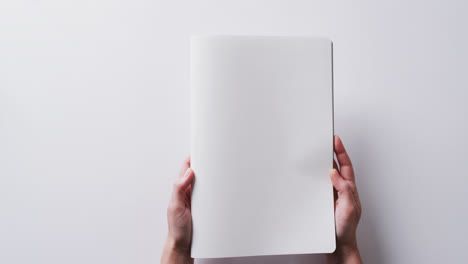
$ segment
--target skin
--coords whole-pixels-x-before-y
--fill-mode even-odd
[[[355,182],[354,172],[351,161],[340,138],[336,135],[334,138],[334,149],[338,162],[335,161],[334,167],[330,172],[330,178],[333,184],[335,191],[335,217],[337,248],[334,253],[327,254],[326,259],[329,264],[335,263],[354,264],[362,263],[358,248],[356,237],[356,230],[361,214],[361,206]],[[194,178],[194,174],[190,166],[190,156],[184,162],[180,171],[178,179],[174,184],[172,194],[167,211],[168,225],[168,233],[161,260],[161,264],[178,264],[195,263],[190,253],[192,233],[191,198],[191,188]]]
[[[356,231],[361,215],[362,209],[355,182],[355,176],[351,161],[340,138],[337,136],[334,137],[334,150],[338,161],[339,169],[336,160],[333,168],[330,172],[330,177],[335,190],[335,222],[337,245],[335,252],[327,255],[327,263],[337,263],[354,264],[362,263],[358,248],[356,236]]]
[[[173,190],[167,211],[168,229],[168,233],[162,256],[161,263],[164,264],[181,264],[194,263],[194,259],[191,256],[190,252],[191,248],[192,230],[191,201],[191,185],[194,179],[194,175],[193,171],[190,167],[190,156],[183,163],[182,167],[179,173],[179,177],[173,186]]]

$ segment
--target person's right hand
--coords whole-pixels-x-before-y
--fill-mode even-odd
[[[339,165],[339,169],[335,161],[334,168],[331,170],[330,175],[331,180],[336,191],[335,204],[335,218],[337,245],[335,252],[327,256],[327,263],[362,263],[357,245],[356,234],[357,225],[360,219],[362,209],[355,182],[355,177],[351,161],[340,138],[337,136],[334,137],[334,149]]]

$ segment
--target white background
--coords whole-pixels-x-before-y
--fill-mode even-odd
[[[335,127],[348,149],[354,163],[364,211],[358,232],[360,249],[365,263],[464,263],[468,217],[466,199],[468,176],[466,171],[468,144],[465,136],[468,132],[467,79],[468,68],[467,5],[464,1],[169,1],[0,1],[0,263],[158,263],[166,234],[166,209],[172,185],[183,159],[189,152],[189,36],[195,34],[230,34],[313,35],[329,37],[334,41],[335,91]],[[285,256],[203,261],[198,263],[310,263],[314,256]]]

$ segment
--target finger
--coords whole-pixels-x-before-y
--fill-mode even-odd
[[[336,201],[338,197],[336,188],[333,188],[333,193],[334,201]],[[336,169],[335,167],[334,169]],[[331,175],[330,176],[331,178]]]
[[[339,169],[337,163],[335,159],[333,159],[333,168],[337,170],[339,174]],[[338,197],[337,195],[337,191],[334,187],[333,189],[334,197],[334,201],[336,201]]]
[[[189,185],[185,191],[185,196],[187,204],[188,203],[190,209],[191,205],[191,193],[192,185]]]
[[[335,135],[334,140],[335,146],[335,151],[338,161],[340,167],[340,171],[341,175],[344,179],[354,181],[354,173],[351,161],[340,138],[340,137]]]
[[[330,177],[332,181],[332,183],[335,189],[339,192],[349,192],[352,196],[354,200],[358,201],[359,199],[357,189],[354,183],[349,182],[344,179],[336,169],[332,169],[330,172]]]
[[[342,198],[343,199],[351,202],[354,200],[352,191],[350,183],[345,180],[338,172],[335,168],[330,171],[330,176],[332,183],[334,187],[337,191],[338,199]]]
[[[189,155],[188,157],[186,157],[183,163],[179,173],[179,178],[183,177],[185,173],[190,166],[191,158]]]
[[[330,178],[332,182],[333,186],[338,192],[345,189],[346,181],[342,178],[337,170],[338,169],[332,169],[330,172]]]
[[[183,175],[183,176],[178,179],[174,184],[172,196],[173,202],[183,202],[185,201],[186,193],[187,188],[192,184],[194,177],[194,173],[192,169],[188,168]]]

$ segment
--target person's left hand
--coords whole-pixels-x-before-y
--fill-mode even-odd
[[[192,225],[191,206],[191,188],[194,178],[194,173],[190,166],[190,156],[184,162],[180,171],[178,179],[174,184],[172,194],[167,211],[168,229],[168,234],[161,261],[161,263],[167,264],[172,263],[193,263],[193,258],[191,258]]]

